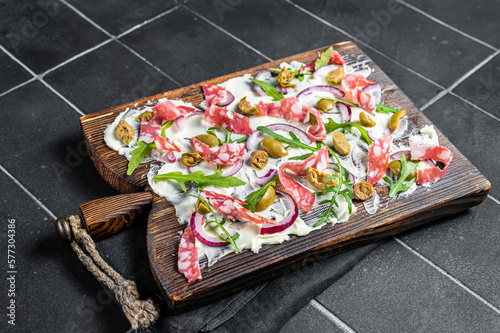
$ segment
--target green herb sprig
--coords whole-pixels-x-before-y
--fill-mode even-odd
[[[399,110],[393,107],[383,104],[377,104],[376,107],[376,112],[387,114],[394,113],[398,112]]]
[[[260,86],[265,93],[269,96],[273,98],[272,100],[274,101],[278,101],[284,98],[284,94],[280,92],[278,92],[276,88],[273,86],[263,81],[258,80],[251,78],[248,79]]]
[[[416,177],[412,179],[407,183],[405,185],[404,181],[414,170],[418,166],[411,162],[407,162],[404,154],[401,154],[401,174],[399,178],[396,183],[393,183],[387,176],[382,179],[390,185],[388,197],[393,198],[397,193],[406,191],[416,182]]]
[[[245,182],[235,177],[222,177],[222,170],[218,170],[215,174],[209,175],[207,176],[201,169],[190,174],[183,174],[179,171],[172,172],[164,174],[156,175],[153,178],[153,180],[161,181],[166,180],[176,180],[180,185],[184,192],[188,191],[187,190],[185,184],[186,181],[191,181],[197,183],[200,187],[209,184],[215,185],[228,188],[230,187],[237,186],[245,185]]]
[[[231,140],[231,134],[233,133],[225,128],[218,126],[213,126],[215,127],[210,127],[207,131],[207,133],[213,135],[218,138],[217,134],[213,131],[215,131],[219,130],[224,132],[225,134],[225,140],[219,140],[222,144],[231,143],[235,143],[233,142],[239,143],[243,142],[247,140],[248,136],[244,136],[240,138],[235,140]]]
[[[324,66],[328,64],[333,51],[333,47],[329,47],[325,52],[321,53],[321,54],[320,58],[317,59],[315,63],[315,70],[318,70],[319,68]]]
[[[152,149],[156,149],[156,144],[153,142],[149,144],[145,142],[141,141],[137,141],[136,144],[139,146],[131,152],[132,157],[130,159],[128,164],[127,175],[131,176],[133,172],[137,167],[143,160],[145,157],[149,157]]]
[[[166,122],[162,125],[161,129],[161,133],[160,133],[162,137],[166,137],[166,129],[170,128],[172,125],[174,121],[172,120]]]
[[[312,75],[312,72],[306,72],[301,74],[300,71],[304,66],[301,66],[301,69],[297,70],[294,70],[287,68],[287,71],[294,74],[297,79],[302,82],[304,79],[306,74],[307,75]],[[275,72],[279,73],[282,70],[279,68],[269,68],[269,70]]]
[[[292,147],[295,147],[308,149],[313,151],[313,152],[318,150],[317,147],[310,146],[300,140],[293,132],[289,132],[291,139],[278,134],[267,128],[263,126],[258,126],[257,129],[266,134],[281,142],[285,143]]]
[[[276,181],[278,178],[278,174],[277,174],[272,178],[265,184],[257,190],[248,194],[245,201],[246,203],[245,207],[253,212],[255,212],[256,207],[257,205],[265,194],[267,190],[270,186],[274,186],[276,185]]]
[[[372,145],[372,140],[369,138],[367,130],[366,130],[360,125],[354,122],[345,122],[341,124],[335,122],[330,118],[328,118],[328,122],[324,124],[327,133],[329,133],[341,128],[345,130],[345,132],[349,132],[353,126],[354,127],[357,128],[361,134],[361,139],[365,141],[368,145]]]

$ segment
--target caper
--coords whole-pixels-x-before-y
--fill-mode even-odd
[[[325,112],[335,107],[335,103],[333,100],[327,99],[320,99],[316,104],[317,109],[318,109],[323,112]]]
[[[388,125],[389,129],[393,132],[399,127],[399,119],[407,115],[405,110],[400,110],[393,114],[393,115],[390,120]]]
[[[372,184],[363,181],[355,184],[353,188],[354,195],[360,200],[366,200],[370,198],[373,195],[374,191]]]
[[[117,133],[121,139],[123,143],[127,144],[127,143],[131,142],[134,137],[135,133],[134,130],[131,125],[129,125],[126,121],[122,120],[121,119],[116,129]]]
[[[254,114],[258,113],[258,109],[256,107],[252,106],[250,102],[246,100],[246,97],[243,97],[240,101],[238,105],[239,108],[243,114]]]
[[[343,66],[340,66],[338,67],[327,74],[327,78],[328,82],[334,84],[340,84],[345,75],[345,72]]]
[[[391,171],[393,173],[398,177],[402,176],[401,175],[401,162],[398,160],[392,160],[388,165],[388,167]],[[416,177],[417,175],[417,169],[415,168],[407,177],[405,180],[410,180]]]
[[[262,170],[267,164],[269,159],[268,153],[262,150],[256,150],[251,153],[251,163],[254,168],[258,170]]]
[[[195,138],[202,142],[206,144],[210,147],[215,147],[219,145],[220,143],[219,139],[215,136],[210,134],[202,134],[195,136]]]
[[[338,132],[334,132],[332,136],[334,148],[338,151],[337,152],[343,155],[346,155],[350,153],[351,149],[350,145],[345,136],[344,133],[337,131]]]
[[[182,155],[182,161],[181,159],[182,164],[188,167],[192,167],[197,165],[198,164],[203,160],[199,153],[185,153],[183,154]]]
[[[273,138],[269,137],[265,138],[261,142],[262,147],[268,152],[268,154],[275,158],[280,158],[284,156],[288,155],[288,151],[285,148],[280,142]]]
[[[151,120],[154,116],[154,113],[150,111],[146,111],[142,113],[136,118],[140,121],[143,120],[147,121]]]
[[[369,115],[365,112],[361,112],[359,116],[359,121],[362,126],[369,127],[374,127],[376,124]]]
[[[200,214],[205,215],[211,212],[210,211],[210,210],[199,198],[196,204],[196,212],[198,212]]]
[[[339,183],[337,179],[332,179],[326,184],[327,179],[333,175],[318,170],[311,167],[306,168],[306,174],[307,178],[311,185],[320,190],[324,190],[326,186],[330,187],[335,186]]]
[[[275,200],[276,194],[273,186],[269,186],[264,195],[256,206],[255,211],[259,212],[263,211],[269,207]]]
[[[291,83],[291,82],[295,75],[293,72],[288,72],[286,68],[284,67],[283,67],[280,72],[277,79],[277,83],[282,87],[293,87],[296,91],[296,85],[292,84]]]

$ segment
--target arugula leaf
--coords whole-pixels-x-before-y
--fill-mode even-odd
[[[284,98],[284,94],[280,92],[277,91],[275,87],[263,81],[258,80],[251,78],[248,79],[260,86],[262,89],[268,96],[273,97],[272,101],[278,101]]]
[[[304,143],[297,137],[291,132],[290,131],[292,139],[287,138],[278,134],[267,128],[263,126],[258,126],[257,129],[281,142],[287,143],[291,146],[308,149],[313,151],[317,151],[318,150],[316,147],[312,147]]]
[[[368,133],[363,127],[358,124],[354,122],[345,122],[341,124],[339,124],[335,122],[330,118],[328,118],[328,123],[324,123],[325,128],[327,132],[328,133],[332,132],[340,128],[344,129],[346,133],[350,131],[352,126],[358,129],[361,134],[361,139],[363,139],[368,145],[372,145],[372,140],[369,138]]]
[[[387,114],[394,113],[398,112],[399,110],[390,106],[383,104],[376,104],[376,112]]]
[[[216,185],[227,188],[235,186],[245,185],[245,182],[235,177],[222,177],[222,170],[218,171],[214,174],[206,176],[202,170],[198,170],[190,174],[182,174],[182,172],[178,171],[157,175],[153,177],[153,180],[157,180],[159,181],[172,179],[177,181],[185,193],[187,190],[185,186],[185,181],[192,181],[196,183],[200,186],[203,186],[207,184],[211,184]]]
[[[312,72],[307,72],[300,74],[300,70],[305,66],[301,66],[301,69],[297,70],[294,70],[287,68],[287,71],[291,73],[295,74],[295,78],[299,79],[299,81],[303,81],[305,77],[305,75],[312,75]],[[279,68],[269,68],[270,71],[279,73],[282,70]]]
[[[161,129],[161,133],[160,133],[162,137],[166,137],[166,132],[165,134],[166,129],[168,129],[172,125],[174,121],[172,120],[166,122],[162,125]]]
[[[288,159],[289,160],[302,160],[307,158],[311,156],[315,152],[310,152],[312,153],[303,154],[305,155],[295,156]],[[316,142],[317,150],[319,150],[323,147],[324,143],[325,142],[319,141]]]
[[[130,159],[128,164],[127,175],[131,176],[133,172],[142,161],[145,157],[149,157],[150,154],[152,149],[156,148],[156,144],[154,142],[149,144],[146,143],[142,141],[137,141],[136,144],[140,147],[138,147],[131,152],[132,157]]]
[[[316,60],[315,65],[315,70],[319,69],[319,68],[324,66],[328,64],[330,58],[333,51],[333,47],[329,47],[326,51],[321,54],[320,58]]]
[[[316,96],[316,98],[331,100],[336,102],[340,102],[350,106],[359,107],[359,105],[357,104],[348,102],[340,99],[329,97],[320,96]]]
[[[246,203],[245,207],[253,212],[255,212],[256,206],[260,201],[265,194],[269,186],[274,186],[276,185],[276,181],[278,178],[278,174],[275,175],[275,176],[260,188],[257,190],[248,194],[245,201]]]
[[[388,196],[390,198],[394,197],[397,193],[406,191],[415,183],[416,177],[412,179],[407,183],[405,185],[404,181],[413,171],[417,166],[415,163],[407,162],[404,154],[401,154],[401,174],[397,182],[393,183],[387,176],[382,179],[387,182],[390,186],[390,190]]]
[[[207,133],[213,135],[218,138],[218,137],[215,132],[212,131],[216,130],[220,130],[225,132],[226,138],[225,140],[218,140],[222,143],[220,144],[231,143],[237,142],[235,143],[240,143],[247,140],[248,136],[244,136],[240,138],[235,140],[231,140],[231,136],[232,132],[223,127],[219,126],[212,126],[214,127],[210,127],[207,131]]]

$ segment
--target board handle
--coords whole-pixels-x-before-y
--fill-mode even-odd
[[[131,226],[144,213],[149,210],[154,194],[150,191],[124,194],[97,199],[83,203],[79,206],[80,218],[88,232],[95,241],[101,240],[111,236]],[[60,239],[65,243],[70,243],[73,237],[69,222],[66,218],[58,218],[56,221],[56,231]]]

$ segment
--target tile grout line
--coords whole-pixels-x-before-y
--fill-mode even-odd
[[[432,267],[462,288],[480,301],[486,305],[495,312],[500,315],[500,309],[496,307],[491,303],[468,287],[463,283],[452,275],[423,255],[403,241],[397,237],[393,235],[393,239],[397,241],[401,245]]]
[[[82,116],[83,116],[87,115],[82,111],[75,105],[71,102],[54,88],[49,84],[41,78],[39,78],[40,82],[46,86],[48,88],[55,94],[58,96],[70,106],[78,113]]]
[[[20,88],[25,85],[31,82],[36,80],[36,77],[32,77],[32,78],[22,83],[17,85],[18,86],[13,87],[6,91],[0,94],[0,98],[1,97],[8,94],[9,93]]]
[[[500,205],[500,200],[499,200],[496,198],[489,194],[486,196],[495,202]]]
[[[258,54],[264,58],[269,61],[275,60],[271,58],[252,46],[236,36],[219,26],[202,15],[190,8],[184,5],[183,5],[186,9],[212,26],[225,34],[230,37],[237,41],[241,44],[245,46],[254,52]]]
[[[344,333],[356,333],[355,331],[333,313],[325,307],[315,299],[310,300],[310,304],[328,319],[337,325],[337,327],[341,329]]]
[[[150,23],[155,21],[160,18],[171,13],[180,8],[181,4],[179,4],[162,13],[158,14],[158,15],[146,20],[143,22],[118,35],[117,34],[116,38],[120,38],[123,36],[127,35],[132,32]]]
[[[460,34],[484,46],[496,51],[498,49],[493,46],[477,38],[470,35],[463,31],[456,28],[445,22],[440,20],[437,18],[418,8],[408,3],[407,3],[403,0],[395,0],[399,3],[413,10],[443,26]]]
[[[334,25],[313,13],[302,7],[294,3],[290,0],[284,0],[286,2],[308,15],[314,18],[320,22],[340,32],[358,43],[375,52],[387,59],[393,62],[412,73],[430,83],[438,87],[438,88],[445,89],[445,87],[437,83],[405,65],[387,55],[381,51],[362,41],[346,31]]]
[[[4,174],[5,174],[19,187],[33,200],[43,209],[51,216],[54,220],[57,219],[56,215],[50,210],[36,197],[25,187],[15,178],[1,165],[0,166],[0,170],[2,170]]]
[[[500,118],[499,118],[485,110],[476,105],[470,101],[453,92],[450,92],[450,95],[454,96],[458,98],[468,104],[480,111],[494,119],[498,121],[500,121]]]

